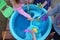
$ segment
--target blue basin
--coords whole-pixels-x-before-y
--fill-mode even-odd
[[[34,18],[40,17],[40,20],[40,21],[34,20],[30,21],[26,19],[28,18],[26,18],[22,15],[21,15],[16,11],[14,11],[14,12],[10,19],[9,25],[10,31],[14,38],[16,38],[16,40],[32,40],[32,35],[29,33],[25,33],[24,30],[27,29],[32,30],[32,28],[37,28],[38,29],[38,33],[35,33],[37,40],[45,40],[46,38],[49,34],[51,30],[52,26],[52,21],[50,16],[45,20],[43,21],[42,19],[41,21],[42,17],[41,16],[45,14],[46,13],[48,12],[43,8],[39,8],[35,5],[31,4],[29,6],[30,10],[29,8],[29,14]],[[23,8],[24,11],[28,13],[27,5],[26,4]]]

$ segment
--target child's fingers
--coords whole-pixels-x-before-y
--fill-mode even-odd
[[[32,30],[24,30],[24,32],[30,32],[32,35],[32,39],[35,40],[36,40],[35,32]]]
[[[30,20],[30,21],[35,19],[33,18],[29,18],[26,20]]]
[[[32,39],[32,40],[36,40],[35,32],[32,30],[29,32],[31,33],[33,38]]]
[[[35,33],[32,29],[30,32],[30,33],[34,34]]]
[[[53,32],[45,39],[48,40],[52,40],[50,39],[54,36],[55,32]]]

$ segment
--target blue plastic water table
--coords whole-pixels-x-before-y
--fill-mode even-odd
[[[51,30],[52,26],[52,21],[50,16],[45,20],[43,22],[42,17],[42,15],[46,14],[48,12],[43,8],[39,8],[38,6],[31,4],[29,6],[29,12],[28,12],[27,5],[26,5],[23,7],[24,11],[30,14],[35,20],[36,18],[40,17],[40,21],[34,20],[31,21],[27,20],[27,18],[22,15],[21,15],[16,11],[14,12],[10,19],[9,25],[10,31],[14,38],[16,38],[16,40],[32,40],[32,36],[31,33],[27,32],[24,32],[25,29],[32,30],[34,28],[35,28],[39,31],[36,33],[35,33],[37,40],[45,40],[46,38],[49,34]]]

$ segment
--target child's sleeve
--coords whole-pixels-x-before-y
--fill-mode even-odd
[[[28,13],[24,12],[24,10],[23,9],[19,7],[18,9],[17,7],[17,10],[19,13],[27,18],[31,18],[31,17]]]
[[[56,13],[60,12],[60,3],[55,6],[54,7],[52,10],[48,12],[48,15],[52,16],[53,15]]]

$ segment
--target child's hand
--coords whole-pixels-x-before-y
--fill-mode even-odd
[[[54,32],[50,33],[50,35],[45,39],[47,40],[51,40],[56,32]]]
[[[32,40],[36,40],[36,38],[34,30],[24,30],[24,32],[30,32],[32,35]]]
[[[39,17],[35,19],[38,21],[40,21],[40,17]]]
[[[30,21],[35,19],[33,18],[28,18],[29,21],[30,19]]]
[[[49,2],[45,1],[42,5],[42,7],[47,6],[45,5]]]
[[[29,32],[31,33],[33,38],[32,39],[32,40],[36,40],[35,32],[32,30]]]

